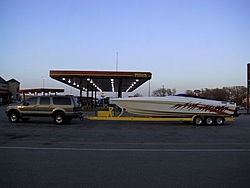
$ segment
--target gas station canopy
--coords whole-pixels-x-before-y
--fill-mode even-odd
[[[55,70],[50,70],[50,77],[56,80],[65,84],[73,87],[82,91],[88,91],[111,92],[117,92],[120,97],[122,92],[131,92],[140,86],[147,81],[151,79],[152,74],[149,72],[136,72],[114,71],[87,71]]]

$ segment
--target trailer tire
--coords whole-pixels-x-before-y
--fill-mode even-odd
[[[203,124],[203,120],[201,116],[195,116],[193,119],[193,123],[196,125],[202,125]]]
[[[223,125],[225,120],[224,117],[218,116],[220,117],[215,117],[215,124],[218,125]]]
[[[213,118],[211,117],[205,117],[205,121],[206,125],[212,125],[213,123]]]

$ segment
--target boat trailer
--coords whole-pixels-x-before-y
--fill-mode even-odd
[[[133,116],[121,116],[125,113],[124,109],[122,109],[119,115],[115,116],[114,110],[113,107],[109,107],[109,109],[104,111],[97,111],[97,116],[84,116],[84,119],[95,120],[105,120],[112,121],[110,120],[117,121],[181,121],[185,123],[189,123],[192,122],[196,125],[200,125],[204,123],[207,125],[211,125],[214,123],[218,125],[222,125],[225,121],[231,122],[229,121],[235,121],[235,117],[231,116],[232,117],[225,117],[221,115],[215,115],[205,116],[198,114],[200,115],[194,115],[191,117],[161,117]]]

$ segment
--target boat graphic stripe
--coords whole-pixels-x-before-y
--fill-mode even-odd
[[[183,103],[181,104],[177,104],[170,108],[173,109],[174,107],[175,111],[177,109],[188,109],[186,110],[191,111],[195,109],[200,110],[198,111],[212,112],[223,115],[229,114],[225,112],[226,110],[229,111],[234,112],[234,110],[232,110],[225,106],[217,106],[201,104],[187,103]]]

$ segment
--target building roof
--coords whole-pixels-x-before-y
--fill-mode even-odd
[[[143,72],[135,71],[137,72],[114,71],[86,71],[64,70],[50,70],[50,77],[56,80],[65,84],[73,87],[77,89],[87,90],[89,91],[94,90],[98,90],[101,92],[130,92],[134,90],[143,84],[147,81],[151,79],[153,73],[147,72]]]
[[[7,84],[7,83],[1,76],[0,79],[0,83]]]
[[[16,80],[13,78],[7,81],[8,82],[15,82],[20,84],[20,82]]]

